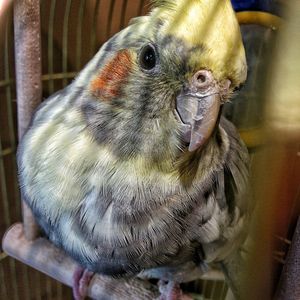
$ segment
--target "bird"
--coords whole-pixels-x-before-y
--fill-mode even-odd
[[[163,299],[181,299],[178,284],[191,279],[191,275],[213,262],[220,264],[236,297],[240,295],[239,273],[243,272],[239,259],[242,245],[247,235],[252,203],[247,195],[249,172],[249,157],[247,149],[233,124],[222,116],[222,107],[247,78],[247,66],[245,52],[238,23],[230,0],[154,0],[149,14],[132,19],[127,27],[109,39],[76,77],[72,83],[43,102],[35,112],[30,125],[19,146],[17,156],[19,180],[22,197],[32,210],[38,223],[49,240],[72,257],[87,271],[115,277],[142,275],[159,279],[171,288],[161,288]]]

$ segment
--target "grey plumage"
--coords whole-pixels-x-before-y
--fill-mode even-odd
[[[189,263],[196,268],[205,262],[222,261],[234,253],[245,239],[251,204],[247,199],[248,157],[247,150],[234,127],[230,122],[219,116],[212,134],[203,147],[190,153],[181,136],[181,127],[174,115],[174,100],[182,88],[186,88],[186,79],[199,68],[194,58],[210,55],[209,42],[189,46],[184,39],[170,35],[164,36],[164,20],[156,16],[155,9],[151,16],[142,18],[115,36],[101,49],[70,86],[53,96],[39,107],[18,151],[18,162],[22,194],[49,239],[76,259],[85,267],[92,271],[117,276],[125,274],[136,274],[140,271],[159,267],[162,276],[169,279],[170,270]],[[150,40],[154,43],[159,55],[159,66],[151,72],[141,70],[138,61],[141,49]],[[228,96],[234,87],[244,80],[244,75],[235,78],[231,75],[232,86]],[[227,74],[237,74],[238,67],[234,66]],[[245,65],[237,63],[241,68],[241,74],[245,73]],[[216,82],[221,83],[223,78],[216,74]],[[118,82],[118,87],[111,82],[111,78]],[[123,60],[127,61],[122,65],[117,65]],[[103,100],[102,95],[111,99]],[[103,87],[103,81],[109,88]]]

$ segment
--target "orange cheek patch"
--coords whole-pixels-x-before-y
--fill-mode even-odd
[[[108,101],[113,98],[117,97],[121,95],[121,90],[122,86],[126,83],[129,73],[132,67],[132,62],[130,52],[127,50],[120,50],[104,67],[98,75],[92,80],[90,85],[90,89],[93,95],[101,99],[101,100]]]

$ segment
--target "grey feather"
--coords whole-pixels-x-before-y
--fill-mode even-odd
[[[21,192],[49,239],[77,260],[85,267],[95,272],[116,276],[136,274],[147,269],[151,274],[161,274],[162,278],[181,280],[183,270],[191,268],[195,274],[207,263],[224,261],[238,249],[245,238],[251,210],[251,202],[247,196],[248,164],[248,153],[234,126],[222,117],[217,122],[214,132],[202,149],[189,153],[180,135],[180,125],[173,112],[175,97],[183,87],[185,77],[191,70],[188,60],[191,55],[201,55],[205,49],[202,45],[190,48],[181,40],[170,36],[160,39],[156,32],[161,24],[144,17],[115,36],[105,44],[69,87],[54,95],[39,107],[25,136],[18,149],[18,163]],[[138,66],[138,61],[134,61],[119,97],[109,102],[97,98],[90,90],[90,83],[97,74],[103,70],[118,51],[129,49],[137,58],[143,45],[157,39],[156,45],[160,52],[160,69],[155,73],[142,72]],[[151,26],[150,33],[143,24],[148,22]]]

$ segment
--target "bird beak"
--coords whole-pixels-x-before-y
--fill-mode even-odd
[[[188,150],[191,152],[203,146],[211,135],[215,127],[217,122],[221,104],[221,96],[224,92],[224,87],[219,86],[214,79],[211,72],[206,70],[202,70],[195,73],[188,87],[179,94],[176,99],[176,105],[175,114],[181,126],[183,140],[189,144]],[[226,87],[228,89],[231,81],[227,80]]]

